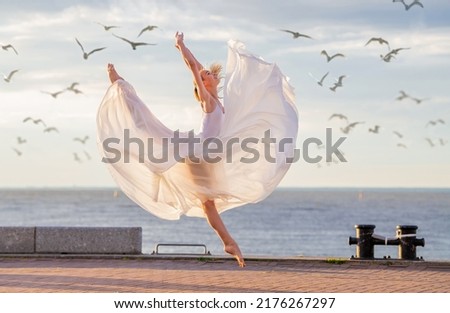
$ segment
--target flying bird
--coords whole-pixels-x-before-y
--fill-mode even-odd
[[[61,94],[64,92],[65,92],[65,90],[61,90],[61,91],[54,92],[42,91],[40,92],[47,94],[48,94],[54,98],[55,99]]]
[[[425,138],[425,139],[429,144],[431,147],[434,147],[435,145],[433,141],[429,138]]]
[[[294,39],[296,39],[300,37],[302,37],[311,39],[313,38],[307,35],[303,34],[302,34],[298,32],[296,32],[289,30],[281,29],[281,31],[286,32],[292,34]]]
[[[346,127],[342,128],[340,128],[341,130],[344,134],[348,134],[356,125],[360,124],[364,124],[366,122],[355,122],[348,124]]]
[[[403,148],[405,148],[406,150],[407,146],[406,145],[402,143],[398,143],[397,146]]]
[[[396,100],[400,101],[406,98],[411,98],[407,93],[402,90],[399,91],[400,95],[400,96],[397,97]]]
[[[378,42],[381,46],[381,44],[385,44],[387,45],[389,50],[390,50],[390,47],[388,41],[380,37],[373,37],[369,39],[365,45],[366,46],[373,42]]]
[[[411,49],[409,48],[396,48],[391,50],[385,55],[380,55],[380,56],[384,62],[390,62],[392,58],[395,58],[395,55],[398,55],[400,51],[405,50]]]
[[[327,58],[327,62],[329,62],[336,57],[345,57],[345,55],[341,53],[337,53],[331,56],[328,54],[326,50],[322,50],[321,53],[321,55],[323,55]]]
[[[19,145],[22,144],[26,143],[28,141],[19,136],[18,138],[17,136],[17,141]]]
[[[20,70],[18,69],[11,71],[7,76],[4,74],[3,73],[4,81],[8,83],[11,81],[11,80],[14,74],[18,72]]]
[[[16,148],[11,148],[16,152],[17,156],[21,156],[22,154],[22,152]]]
[[[110,26],[102,24],[103,23],[95,22],[98,24],[102,26],[103,26],[103,27],[105,31],[109,31],[111,29],[115,28],[119,28],[119,26],[112,26],[112,25]]]
[[[331,115],[328,120],[330,120],[334,118],[337,118],[342,119],[346,121],[348,121],[348,119],[345,115],[336,113],[335,113]]]
[[[44,129],[44,132],[49,132],[53,131],[59,133],[58,129],[55,127],[48,127]]]
[[[400,138],[403,138],[403,135],[397,131],[394,131],[392,132]]]
[[[446,145],[448,141],[443,139],[444,138],[440,138],[439,141],[442,146]]]
[[[373,133],[378,134],[379,132],[380,127],[379,125],[375,125],[373,128],[369,128],[368,131]]]
[[[106,47],[98,48],[93,50],[88,53],[85,52],[84,48],[77,38],[75,38],[76,41],[80,47],[83,53],[83,57],[86,61],[90,55],[96,52],[100,51],[104,49],[106,49]]]
[[[434,126],[438,124],[438,123],[445,124],[445,121],[442,119],[439,119],[435,120],[430,120],[426,125],[427,128],[430,125]]]
[[[154,25],[150,25],[142,29],[137,37],[139,37],[146,31],[151,31],[159,27]]]
[[[86,137],[82,138],[77,137],[72,140],[77,141],[78,141],[82,143],[83,144],[87,143],[86,142],[89,138],[89,136],[84,136]]]
[[[420,104],[424,101],[429,100],[429,98],[424,98],[422,99],[410,97],[411,99],[412,100],[416,102],[416,104]]]
[[[14,54],[18,55],[18,53],[16,49],[15,49],[13,45],[9,44],[5,45],[1,45],[1,47],[3,50],[8,51],[10,49],[11,49],[16,53]]]
[[[27,121],[32,121],[33,123],[37,125],[37,124],[41,123],[44,127],[47,127],[45,123],[42,119],[34,119],[30,117],[28,117],[24,119],[23,122],[24,123],[29,122]]]
[[[81,163],[82,162],[80,158],[77,153],[73,153],[74,159],[75,161]]]
[[[84,153],[87,159],[87,160],[91,160],[92,159],[89,153],[84,150],[83,151]]]
[[[118,36],[114,34],[112,35],[130,44],[133,50],[137,50],[135,49],[139,46],[148,45],[157,45],[153,43],[138,42],[134,42],[122,37]]]
[[[345,75],[341,75],[336,81],[336,82],[332,87],[328,88],[333,91],[334,93],[338,87],[342,87],[343,86],[342,83],[343,79],[346,77]]]
[[[424,8],[423,4],[418,0],[415,0],[409,4],[406,4],[404,0],[393,0],[393,2],[401,2],[404,6],[406,11],[408,11],[412,6],[417,5],[423,8]]]
[[[75,94],[79,94],[83,92],[75,87],[79,85],[79,83],[77,82],[75,82],[73,83],[68,87],[67,86],[66,90],[74,92]]]
[[[314,79],[315,79],[318,85],[323,86],[324,79],[328,76],[329,72],[328,71],[325,75],[324,74],[320,80],[316,79],[310,72],[309,75]]]

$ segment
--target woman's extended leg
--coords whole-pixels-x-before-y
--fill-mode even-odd
[[[208,222],[210,226],[214,229],[222,241],[224,245],[224,251],[230,254],[235,257],[240,267],[245,267],[245,262],[242,255],[238,245],[231,236],[227,230],[216,208],[213,200],[209,200],[203,203],[203,209],[207,217]]]
[[[114,65],[109,63],[107,67],[107,70],[109,78],[112,84],[113,83],[118,79],[122,79],[124,78],[120,77],[114,67]]]

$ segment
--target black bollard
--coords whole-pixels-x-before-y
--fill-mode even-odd
[[[413,260],[417,259],[416,254],[416,246],[420,246],[424,247],[425,243],[425,239],[416,239],[416,231],[418,227],[414,225],[398,225],[396,228],[396,233],[399,240],[398,251],[398,255],[399,259]]]
[[[372,236],[374,232],[375,225],[369,225],[355,225],[356,233],[356,237],[349,237],[349,245],[356,244],[356,258],[374,259],[374,249],[373,238]]]

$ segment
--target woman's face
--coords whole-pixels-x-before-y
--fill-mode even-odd
[[[209,71],[209,70],[204,69],[200,71],[200,75],[205,86],[205,87],[210,86],[215,87],[219,84],[220,80],[217,76]]]

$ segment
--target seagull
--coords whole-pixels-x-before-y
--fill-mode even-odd
[[[377,133],[375,134],[379,133],[380,126],[379,125],[375,125],[373,128],[369,128],[368,132],[369,131],[370,132]]]
[[[344,119],[344,120],[348,121],[347,117],[345,115],[341,114],[340,114],[335,113],[331,115],[328,120],[330,120],[334,118]]]
[[[354,128],[356,125],[366,123],[364,122],[354,122],[349,124],[344,128],[340,128],[343,133],[348,134],[352,128]]]
[[[323,86],[323,82],[326,77],[327,77],[329,73],[328,71],[325,75],[324,74],[320,80],[319,80],[314,77],[310,72],[309,74],[310,76],[315,79],[318,85]]]
[[[77,153],[73,153],[74,157],[74,160],[80,163],[82,162]]]
[[[61,91],[54,92],[42,91],[40,92],[47,94],[48,94],[54,98],[55,99],[61,94],[64,92],[65,92],[65,90],[61,90]]]
[[[98,22],[95,22],[98,24],[102,26],[103,26],[104,30],[107,31],[108,31],[113,28],[119,28],[119,26],[108,26]]]
[[[11,49],[16,53],[14,54],[18,55],[18,53],[16,49],[10,44],[6,44],[8,45],[1,45],[1,48],[6,51],[9,49]]]
[[[77,82],[72,83],[68,88],[67,86],[66,90],[74,92],[75,94],[79,94],[83,92],[82,91],[76,88],[75,87],[80,84]]]
[[[294,39],[296,39],[300,37],[302,37],[312,39],[310,36],[289,30],[281,29],[281,31],[287,32],[292,34]]]
[[[406,98],[412,98],[402,90],[399,91],[400,94],[401,95],[397,97],[396,100],[400,101]]]
[[[139,46],[146,45],[157,45],[152,43],[137,42],[133,42],[125,38],[118,36],[114,34],[112,35],[130,44],[133,50],[137,50],[135,49]]]
[[[392,132],[400,138],[403,138],[403,135],[397,131],[394,131]]]
[[[384,61],[388,63],[391,62],[392,57],[393,58],[395,58],[395,56],[391,54],[388,54],[384,56],[382,55],[380,55],[380,58]]]
[[[391,58],[395,58],[394,55],[398,55],[398,53],[402,50],[407,50],[411,48],[396,48],[398,49],[393,49],[386,54],[385,56],[381,55],[380,56],[384,61],[389,62],[390,62]]]
[[[421,104],[423,101],[428,100],[429,100],[429,98],[425,98],[421,99],[417,98],[412,98],[411,96],[411,100],[415,101],[417,105],[418,104]]]
[[[22,144],[26,143],[27,141],[21,137],[19,137],[21,136],[17,137],[17,141],[19,145]]]
[[[390,47],[388,41],[380,37],[372,37],[372,38],[368,40],[368,42],[364,45],[367,46],[369,44],[373,42],[378,42],[380,44],[385,44],[387,45],[389,50],[390,50]]]
[[[440,138],[439,141],[442,146],[446,145],[448,141],[443,139],[444,138]]]
[[[434,147],[435,145],[431,139],[429,138],[425,138],[425,140],[429,143],[431,147]]]
[[[139,37],[146,31],[151,31],[159,27],[154,25],[150,25],[142,29],[137,37]]]
[[[90,160],[92,159],[89,153],[87,153],[84,149],[83,151],[87,159]]]
[[[83,53],[83,57],[86,61],[90,55],[95,52],[102,51],[100,50],[106,49],[106,47],[98,48],[93,50],[88,53],[86,53],[82,45],[76,37],[75,39],[76,41],[80,47]]]
[[[53,131],[59,133],[58,129],[55,127],[48,127],[44,129],[44,132],[49,132]]]
[[[434,126],[438,124],[438,123],[445,124],[445,121],[442,119],[436,119],[438,120],[433,120],[429,121],[426,125],[427,128],[429,126],[427,125],[431,125]]]
[[[16,152],[17,156],[21,156],[22,154],[23,153],[19,150],[15,148],[11,148]]]
[[[325,51],[327,50],[322,50],[321,53],[321,55],[325,55],[326,59],[327,57],[327,62],[330,62],[333,58],[338,57],[345,57],[345,55],[341,53],[337,53],[331,56],[329,56],[327,52]]]
[[[412,6],[417,5],[423,8],[424,8],[423,4],[418,0],[415,0],[411,3],[410,4],[406,4],[404,0],[393,0],[393,2],[401,2],[404,6],[406,11],[408,11]]]
[[[4,81],[8,83],[10,82],[13,75],[19,71],[19,69],[18,69],[11,71],[7,76],[4,74],[3,73]]]
[[[72,140],[77,141],[78,141],[82,143],[83,144],[87,143],[86,142],[89,138],[89,136],[84,136],[86,137],[82,138],[77,137]]]
[[[333,86],[328,89],[332,90],[334,92],[336,91],[337,87],[341,87],[343,86],[342,83],[343,79],[347,76],[344,75],[342,75],[335,81],[337,81]]]
[[[402,143],[398,143],[397,146],[400,147],[405,148],[406,150],[407,146],[406,145]]]
[[[42,119],[34,119],[30,117],[28,117],[24,119],[23,122],[23,123],[27,123],[26,122],[31,120],[35,125],[36,123],[36,125],[40,123],[45,127],[47,127],[45,123]]]

